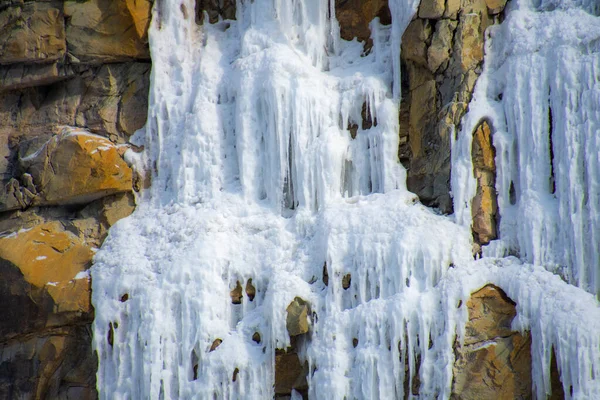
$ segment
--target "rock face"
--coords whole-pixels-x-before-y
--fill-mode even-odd
[[[498,216],[497,207],[497,196],[495,186],[496,177],[495,154],[495,149],[492,142],[492,129],[487,121],[482,121],[476,129],[473,135],[472,152],[473,170],[477,183],[476,194],[472,202],[472,211],[473,221],[472,230],[475,241],[480,245],[485,245],[497,237],[497,231],[496,229]]]
[[[366,42],[366,47],[370,48],[371,44],[370,39],[371,34],[369,24],[374,18],[379,18],[380,23],[387,25],[391,23],[391,16],[387,0],[335,0],[336,16],[340,26],[340,34],[343,39],[348,40],[352,40],[355,38],[360,41]]]
[[[13,0],[0,3],[0,277],[0,388],[0,399],[25,398],[96,399],[95,383],[97,359],[91,350],[91,324],[94,312],[90,302],[90,279],[87,272],[96,248],[101,245],[111,225],[135,210],[136,175],[122,159],[127,139],[146,122],[150,69],[147,32],[152,0],[45,0],[31,1]],[[482,66],[484,30],[501,15],[507,0],[423,0],[402,39],[402,93],[399,159],[408,168],[408,186],[424,203],[450,213],[452,209],[449,193],[450,134],[456,134]],[[488,286],[475,293],[467,304],[469,315],[464,345],[457,347],[453,386],[454,399],[531,398],[530,336],[510,330],[516,307],[499,288]],[[495,165],[492,141],[493,128],[484,120],[475,131],[472,157],[478,185],[473,205],[473,235],[480,245],[496,237]],[[275,350],[275,396],[285,398],[295,391],[306,396],[308,368],[297,352],[310,339],[309,304],[297,297],[286,310],[291,347]],[[387,0],[335,0],[335,9],[343,39],[364,41],[365,53],[371,50],[369,23],[376,17],[383,25],[392,22]],[[196,10],[181,9],[184,14],[193,12],[200,24],[235,18],[235,0],[196,0]],[[232,302],[253,301],[256,291],[251,280],[232,289]],[[553,365],[554,398],[562,398],[557,369]],[[408,390],[418,396],[418,380]],[[365,111],[363,126],[374,123]],[[258,344],[263,340],[257,331],[252,337]],[[341,284],[350,287],[350,275]],[[222,339],[214,339],[215,350]]]
[[[452,213],[452,202],[449,194],[450,164],[450,136],[459,130],[460,120],[466,111],[477,79],[481,72],[485,29],[494,22],[494,16],[503,10],[505,2],[497,2],[490,8],[487,4],[493,1],[476,0],[462,1],[421,0],[416,18],[409,25],[402,38],[402,101],[400,118],[401,126],[400,139],[399,158],[408,170],[407,187],[418,195],[424,204],[438,208],[445,213]]]
[[[123,158],[129,136],[144,125],[146,119],[150,69],[147,33],[152,2],[147,0],[27,1],[14,0],[0,3],[0,276],[0,398],[46,399],[96,399],[95,378],[97,360],[91,348],[91,324],[94,312],[90,302],[91,284],[88,272],[95,249],[100,246],[110,226],[133,211],[135,175]]]
[[[469,313],[464,344],[456,349],[456,359],[454,367],[453,399],[525,399],[532,398],[531,364],[531,339],[529,335],[511,331],[511,324],[516,314],[515,303],[510,300],[501,289],[489,284],[473,294],[467,304]]]

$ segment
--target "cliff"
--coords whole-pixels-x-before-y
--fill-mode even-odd
[[[145,149],[129,143],[129,138],[147,123],[151,65],[148,36],[152,4],[150,0],[25,1],[11,0],[0,4],[0,168],[2,187],[0,194],[0,280],[0,360],[0,398],[97,399],[96,382],[98,356],[92,349],[91,265],[94,254],[107,237],[109,228],[135,210],[137,194],[151,184],[131,160]],[[472,100],[476,82],[483,70],[486,28],[503,22],[506,0],[422,0],[402,37],[398,159],[407,170],[406,187],[418,196],[420,202],[446,215],[454,212],[450,186],[452,136],[462,129],[462,120]],[[475,290],[465,305],[468,318],[463,342],[454,344],[452,399],[532,398],[532,333],[513,330],[512,324],[517,312],[516,303],[499,287],[487,284]],[[471,159],[476,185],[470,211],[474,254],[481,254],[481,247],[498,237],[499,212],[496,184],[496,153],[493,123],[483,118],[474,126]],[[287,329],[292,342],[276,349],[274,385],[277,397],[292,396],[292,389],[306,396],[308,367],[301,358],[311,308],[302,298],[296,298],[287,309]],[[335,11],[341,38],[362,42],[363,56],[370,53],[374,47],[370,23],[376,18],[384,26],[391,25],[392,13],[386,0],[335,0]],[[235,19],[235,1],[196,0],[193,12],[182,5],[181,14],[194,18],[196,24],[219,24],[220,18]],[[360,110],[360,121],[349,120],[347,128],[353,138],[379,124],[366,100]],[[250,279],[231,289],[232,304],[252,301],[257,292]],[[408,376],[419,370],[421,361],[409,367],[407,358],[404,393],[419,396],[419,381]],[[554,353],[551,372],[552,398],[565,398]],[[106,337],[98,338],[111,346],[123,328],[110,323]],[[326,285],[340,276],[328,276],[327,264],[318,279]],[[193,376],[198,373],[198,355],[192,354]],[[215,337],[209,352],[217,351],[223,340]],[[350,287],[351,275],[344,275],[340,285]],[[116,301],[131,302],[129,293],[122,293]],[[252,338],[258,345],[264,338],[258,332]],[[359,345],[358,338],[353,338],[354,349]]]

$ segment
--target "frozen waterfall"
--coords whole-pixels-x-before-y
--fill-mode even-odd
[[[566,394],[575,398],[600,398],[600,307],[593,295],[566,283],[543,267],[526,264],[514,257],[473,260],[469,225],[472,176],[469,129],[483,116],[493,119],[496,136],[502,239],[485,250],[492,256],[518,255],[525,261],[563,272],[567,280],[592,292],[599,290],[599,227],[600,29],[595,1],[543,2],[535,6],[516,0],[503,24],[493,30],[488,52],[490,60],[476,89],[475,104],[465,119],[465,132],[454,145],[454,190],[457,216],[444,217],[421,205],[405,186],[405,171],[397,161],[400,38],[418,6],[417,0],[391,0],[392,26],[371,22],[373,49],[365,55],[362,43],[342,41],[329,0],[238,0],[236,20],[198,26],[194,19],[195,0],[164,0],[155,2],[150,37],[153,62],[148,121],[135,138],[146,150],[130,159],[152,173],[152,187],[141,196],[135,214],[115,224],[93,265],[94,342],[99,357],[98,388],[103,399],[272,399],[275,351],[291,345],[286,326],[286,307],[298,296],[311,304],[310,335],[299,344],[300,357],[307,363],[308,397],[318,399],[404,399],[405,380],[419,377],[421,398],[450,398],[455,335],[462,337],[467,315],[465,304],[471,292],[490,282],[500,285],[519,305],[514,328],[533,331],[534,389],[540,400],[549,390],[550,351],[555,348]],[[250,282],[256,292],[233,305],[229,291]],[[548,109],[552,108],[553,161],[549,158]],[[518,202],[511,205],[507,187],[512,182],[519,194]],[[542,35],[561,44],[545,46],[535,35]],[[548,190],[551,168],[555,182],[555,194]],[[363,113],[373,121],[370,127],[362,127]],[[223,341],[216,350],[209,350],[217,337]],[[330,280],[326,286],[322,278],[324,268]],[[342,277],[352,276],[345,288]]]

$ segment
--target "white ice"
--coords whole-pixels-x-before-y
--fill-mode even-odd
[[[487,282],[498,282],[519,305],[515,329],[533,329],[535,349],[542,349],[534,367],[536,391],[541,399],[548,389],[549,347],[555,346],[567,388],[572,385],[576,399],[600,392],[598,329],[600,310],[592,295],[567,284],[542,268],[523,265],[516,259],[472,261],[470,227],[423,207],[405,187],[405,171],[397,161],[400,39],[418,4],[412,0],[391,0],[392,26],[372,22],[374,49],[366,56],[360,43],[343,41],[327,0],[270,0],[238,1],[236,20],[198,27],[193,19],[194,0],[167,0],[156,2],[150,32],[153,65],[147,126],[134,139],[146,149],[141,155],[127,154],[128,160],[152,172],[152,187],[141,196],[135,214],[115,224],[93,265],[94,346],[99,356],[98,387],[102,399],[273,398],[274,350],[291,344],[284,322],[286,306],[298,295],[311,303],[311,333],[300,342],[300,356],[309,363],[309,397],[323,399],[366,398],[403,398],[405,361],[409,366],[408,380],[420,376],[422,398],[450,396],[455,332],[462,333],[467,311],[455,305]],[[244,287],[250,278],[257,291],[252,301],[245,294],[241,305],[232,304],[229,293],[239,282]],[[377,124],[364,131],[361,126],[363,103]],[[545,299],[548,289],[564,308],[556,312]],[[330,277],[328,287],[321,281],[324,264]],[[357,138],[352,139],[347,126],[358,124]],[[351,273],[349,289],[342,288],[342,277]],[[224,340],[215,351],[208,351],[216,338]],[[254,331],[262,335],[260,345],[251,340]],[[548,322],[551,317],[562,319],[558,324]],[[112,345],[106,339],[112,328]]]

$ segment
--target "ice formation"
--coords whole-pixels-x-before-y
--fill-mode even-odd
[[[421,205],[405,186],[405,171],[397,161],[400,37],[417,8],[417,0],[390,0],[393,23],[388,27],[372,21],[373,50],[366,56],[361,43],[342,41],[328,0],[270,0],[238,1],[236,20],[198,27],[193,17],[194,0],[165,0],[155,3],[150,35],[153,64],[148,123],[136,136],[146,150],[137,162],[152,171],[152,187],[142,195],[134,215],[115,224],[92,266],[95,341],[99,357],[98,386],[102,399],[273,398],[275,349],[290,345],[286,324],[286,307],[297,295],[311,303],[311,331],[299,354],[309,363],[309,397],[323,399],[404,398],[405,364],[409,366],[409,381],[419,375],[421,398],[450,397],[455,332],[461,337],[467,317],[466,307],[455,306],[487,282],[497,282],[519,305],[515,328],[533,331],[534,389],[541,400],[549,390],[549,354],[554,346],[567,395],[577,398],[600,398],[600,309],[594,296],[568,284],[545,269],[522,263],[515,258],[472,260],[468,209],[459,208],[456,217],[441,216]],[[466,120],[482,117],[477,112],[489,111],[491,117],[503,115],[502,104],[529,104],[518,85],[505,85],[503,101],[498,103],[488,91],[503,57],[511,60],[503,67],[520,71],[519,57],[540,57],[541,83],[552,81],[555,125],[566,112],[571,118],[561,127],[580,122],[591,140],[583,148],[592,149],[594,127],[598,128],[597,41],[596,29],[570,30],[565,38],[556,34],[530,9],[524,24],[519,1],[505,22],[514,29],[542,29],[565,42],[564,56],[579,57],[571,42],[589,50],[588,58],[577,63],[568,83],[550,69],[543,52],[532,56],[528,51],[538,40],[523,41],[496,55],[478,87],[477,104]],[[543,247],[511,235],[521,212],[540,230],[546,220],[517,205],[510,209],[501,193],[502,231],[510,242],[519,244],[523,258],[538,263],[569,265],[565,259],[539,257],[533,252]],[[546,14],[563,13],[582,24],[594,22],[595,3],[582,0]],[[460,158],[460,147],[470,145],[467,133],[454,145],[455,181],[472,185],[467,171],[470,161]],[[510,148],[500,145],[500,189],[518,173]],[[251,280],[257,292],[252,298],[244,294],[241,304],[232,304],[230,290]],[[576,172],[556,170],[557,193],[576,193],[566,180]],[[583,106],[573,111],[560,101],[573,84]],[[573,282],[594,289],[590,272],[573,267]],[[595,244],[572,242],[563,252],[585,248],[582,262],[588,262]],[[504,125],[494,122],[501,142],[511,139]],[[374,122],[369,130],[361,127],[363,108]],[[567,138],[555,157],[571,158]],[[587,208],[598,194],[597,179],[589,190]],[[469,190],[455,190],[458,201],[469,203]],[[538,173],[519,179],[519,194]],[[351,286],[344,290],[342,277],[351,273]],[[217,337],[223,341],[215,351],[208,351]],[[545,198],[543,203],[528,202],[539,209],[552,201]],[[252,341],[253,332],[261,332],[261,344]],[[328,271],[329,285],[322,281],[323,267]],[[598,220],[591,220],[595,235],[599,231]],[[358,125],[355,139],[347,128]],[[549,0],[538,7],[556,8]]]
[[[454,145],[454,189],[457,219],[464,225],[470,225],[470,201],[475,187],[469,157],[472,128],[482,118],[489,118],[494,128],[494,143],[496,150],[498,204],[500,217],[499,239],[483,250],[489,256],[517,255],[521,258],[560,274],[569,282],[600,296],[600,1],[540,1],[519,0],[511,2],[504,22],[488,30],[491,40],[487,41],[485,70],[478,83],[460,139]]]

